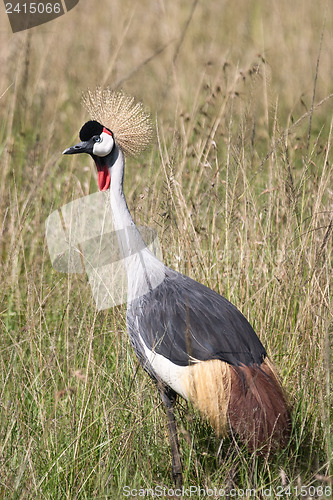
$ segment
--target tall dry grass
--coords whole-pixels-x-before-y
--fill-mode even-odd
[[[294,428],[291,445],[272,461],[263,463],[230,440],[218,443],[208,425],[181,401],[177,408],[186,485],[207,487],[254,488],[257,498],[264,498],[261,488],[270,486],[272,499],[284,488],[291,488],[290,499],[296,497],[302,485],[307,496],[324,496],[332,488],[331,387],[332,309],[332,97],[332,7],[325,1],[266,2],[262,0],[211,2],[115,2],[81,0],[78,7],[62,18],[28,32],[12,35],[5,15],[1,16],[0,136],[1,332],[0,381],[0,495],[4,498],[120,498],[124,485],[148,487],[171,485],[169,451],[165,430],[165,416],[153,387],[138,365],[125,334],[125,307],[97,313],[84,275],[64,275],[52,270],[45,242],[45,221],[50,212],[68,202],[96,190],[95,174],[88,158],[63,160],[60,151],[77,141],[77,133],[86,116],[80,105],[81,90],[101,84],[117,86],[143,100],[156,121],[156,142],[141,158],[128,161],[125,189],[135,220],[158,230],[166,263],[219,291],[239,307],[250,320],[280,370],[293,405]]]

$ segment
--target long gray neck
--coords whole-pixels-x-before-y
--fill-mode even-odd
[[[115,144],[112,152],[107,159],[107,161],[111,177],[110,190],[110,202],[114,225],[115,229],[121,238],[121,249],[124,258],[138,251],[138,244],[141,249],[146,246],[133,220],[127,205],[123,189],[124,171],[125,163],[124,156],[120,148]],[[129,229],[129,231],[124,230]]]
[[[115,144],[111,153],[106,159],[111,177],[110,190],[110,201],[114,227],[117,233],[117,237],[127,274],[128,280],[128,300],[130,301],[145,294],[158,285],[164,279],[164,265],[150,252],[134,222],[128,208],[123,190],[124,171],[125,163],[124,156],[120,148]]]

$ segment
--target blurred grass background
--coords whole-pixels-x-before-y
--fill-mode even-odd
[[[97,313],[84,275],[65,275],[52,270],[45,239],[45,219],[54,209],[97,190],[96,176],[89,158],[63,158],[60,152],[77,141],[79,129],[87,118],[80,104],[82,90],[99,84],[119,88],[143,101],[156,123],[156,141],[139,159],[128,159],[124,189],[135,220],[158,231],[166,263],[222,293],[240,308],[253,325],[279,369],[293,405],[293,432],[291,445],[268,463],[252,456],[229,438],[220,443],[209,427],[185,402],[179,401],[177,417],[180,430],[185,484],[191,486],[255,489],[257,498],[264,498],[260,488],[270,488],[273,499],[285,488],[285,496],[309,498],[329,497],[332,486],[331,386],[332,346],[332,240],[333,188],[332,177],[333,10],[331,2],[303,0],[266,2],[262,0],[165,2],[117,0],[81,1],[74,10],[51,23],[13,35],[1,3],[0,34],[0,155],[0,329],[0,498],[121,498],[124,486],[138,487],[172,486],[171,465],[164,412],[154,388],[137,363],[126,334],[125,306]]]

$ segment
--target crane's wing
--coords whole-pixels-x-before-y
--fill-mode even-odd
[[[177,365],[186,366],[197,360],[203,361],[213,359],[219,359],[233,365],[238,365],[242,364],[248,366],[254,363],[261,364],[266,355],[266,351],[249,323],[236,307],[223,297],[214,291],[190,278],[170,269],[166,268],[165,279],[161,284],[147,294],[133,301],[128,307],[127,319],[129,332],[133,344],[137,344],[137,333],[149,349],[165,357]]]

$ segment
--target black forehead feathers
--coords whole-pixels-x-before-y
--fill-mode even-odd
[[[94,120],[93,120],[86,122],[82,127],[79,134],[79,136],[81,141],[87,141],[93,137],[93,136],[100,135],[103,131],[103,125],[102,125],[98,122]]]

